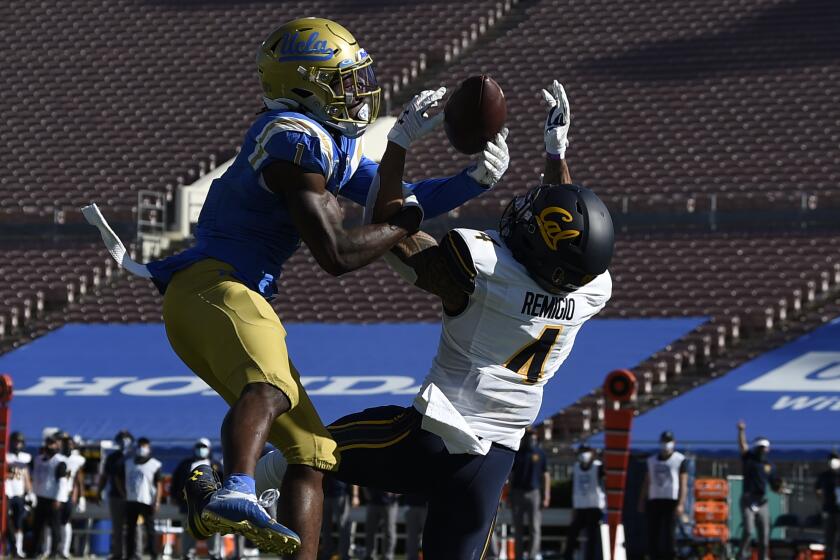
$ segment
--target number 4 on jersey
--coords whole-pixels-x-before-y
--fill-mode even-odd
[[[512,371],[525,376],[525,383],[532,384],[537,382],[542,377],[544,365],[551,348],[556,342],[564,327],[545,327],[538,338],[524,346],[508,359],[504,366]]]

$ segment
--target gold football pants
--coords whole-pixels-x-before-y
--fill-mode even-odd
[[[285,330],[269,303],[233,276],[233,267],[218,260],[204,259],[175,274],[165,293],[163,307],[163,318],[171,346],[188,367],[230,404],[237,400],[245,386],[252,383],[267,383],[280,389],[289,399],[292,408],[276,420],[270,429],[269,442],[281,450],[289,464],[302,464],[325,470],[334,470],[339,462],[336,444],[326,429],[300,382],[299,374],[289,359],[285,343]]]

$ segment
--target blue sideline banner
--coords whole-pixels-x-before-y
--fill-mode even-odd
[[[698,450],[736,450],[736,422],[741,419],[745,420],[749,438],[759,435],[769,437],[775,450],[830,450],[840,444],[840,322],[838,318],[796,340],[747,362],[721,378],[701,386],[650,411],[636,420],[632,436],[635,446],[640,447],[654,444],[660,432],[666,429],[674,431],[680,447]]]
[[[0,372],[11,374],[16,385],[11,425],[37,442],[44,427],[55,426],[88,438],[111,438],[122,427],[157,440],[186,442],[209,434],[216,437],[227,407],[223,401],[181,362],[170,348],[162,324],[69,324],[1,357]],[[288,352],[301,375],[303,383],[325,423],[364,408],[388,404],[410,404],[436,353],[440,329],[438,324],[286,324]],[[611,368],[630,367],[702,323],[702,318],[683,319],[595,319],[582,328],[570,358],[546,389],[542,415],[549,416],[599,385]]]

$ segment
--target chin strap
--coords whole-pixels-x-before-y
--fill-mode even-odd
[[[81,210],[88,223],[96,227],[100,232],[103,241],[110,254],[120,267],[137,276],[145,278],[153,278],[146,265],[134,261],[129,255],[124,245],[120,239],[115,233],[104,218],[96,204],[92,204],[84,207]]]

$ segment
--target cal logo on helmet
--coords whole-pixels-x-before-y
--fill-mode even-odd
[[[558,244],[561,240],[570,239],[577,237],[582,233],[576,229],[563,229],[561,223],[555,219],[551,219],[554,215],[559,216],[559,220],[565,223],[569,223],[574,220],[570,212],[558,206],[551,206],[542,210],[536,217],[536,221],[543,239],[548,247],[552,250],[556,252]]]

